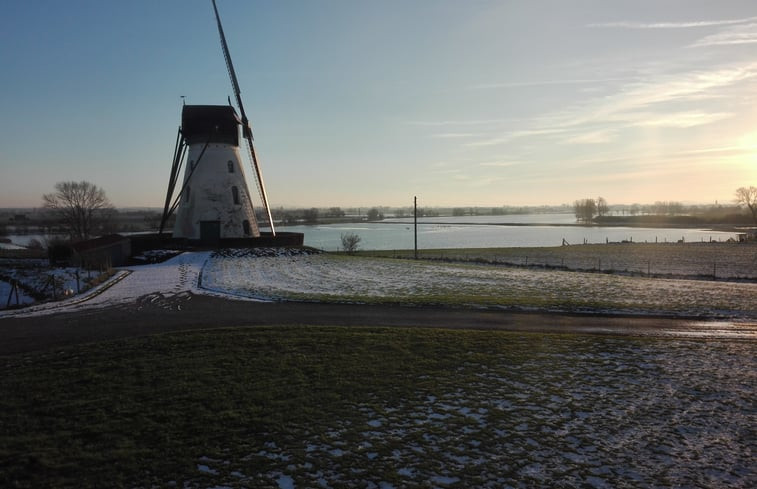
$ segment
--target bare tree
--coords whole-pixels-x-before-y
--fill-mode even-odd
[[[342,246],[343,250],[349,254],[353,254],[358,250],[359,244],[361,240],[360,236],[354,233],[348,233],[344,234],[341,234],[341,238]]]
[[[601,218],[609,213],[609,207],[606,200],[603,197],[599,196],[596,202],[596,209],[597,213]]]
[[[574,203],[574,210],[577,220],[585,222],[591,222],[593,218],[597,211],[596,202],[592,199],[583,199],[581,200],[576,200]]]
[[[80,240],[89,238],[93,231],[96,218],[114,209],[106,195],[104,190],[89,182],[84,181],[78,182],[69,181],[56,183],[55,192],[43,195],[43,206],[53,211],[67,227],[71,238]]]
[[[312,209],[307,209],[303,212],[305,224],[314,224],[318,222],[319,218],[319,210],[316,208],[310,208]]]
[[[735,193],[736,197],[735,201],[739,205],[746,205],[750,211],[755,222],[757,225],[757,187],[752,186],[748,187],[741,187],[737,189]]]
[[[370,221],[384,220],[384,215],[379,209],[374,207],[369,210],[367,214],[367,220]]]
[[[339,207],[331,207],[326,214],[326,217],[336,218],[340,218],[345,216],[345,212]]]

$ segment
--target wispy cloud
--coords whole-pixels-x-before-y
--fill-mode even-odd
[[[432,138],[445,139],[449,139],[468,138],[478,136],[480,135],[476,133],[461,133],[453,132],[451,133],[440,133],[431,135]]]
[[[605,100],[596,110],[596,115],[603,115],[634,110],[640,108],[677,100],[684,100],[752,78],[757,77],[757,62],[749,62],[744,64],[718,68],[707,71],[694,71],[684,74],[661,76],[646,83],[633,85],[626,87],[618,94]]]
[[[497,160],[493,161],[486,161],[478,163],[479,166],[486,167],[509,167],[522,165],[523,163],[522,161],[514,160]]]
[[[699,47],[734,45],[749,44],[757,43],[757,23],[749,23],[747,24],[734,26],[717,33],[706,36],[690,46],[694,48]]]
[[[553,115],[555,126],[566,128],[611,122],[628,125],[638,125],[642,124],[681,127],[691,127],[721,120],[732,115],[723,111],[709,112],[704,110],[677,112],[672,112],[667,108],[669,103],[690,102],[716,96],[719,91],[741,82],[757,78],[757,62],[746,63],[717,68],[707,71],[694,71],[687,73],[654,77],[647,82],[627,85],[613,95],[596,99],[591,103],[578,105]]]
[[[506,143],[515,139],[534,136],[543,136],[559,134],[565,132],[567,129],[563,127],[548,127],[544,128],[539,128],[523,130],[510,131],[501,135],[467,143],[466,146],[473,147],[477,147],[492,146]]]
[[[709,20],[682,22],[654,22],[650,23],[629,21],[624,21],[597,23],[588,24],[587,27],[598,28],[615,28],[638,29],[676,29],[697,28],[719,26],[724,26],[742,24],[757,21],[757,17],[746,17],[748,18],[737,19],[715,20]]]
[[[616,133],[611,130],[596,130],[571,136],[562,140],[566,143],[571,144],[602,144],[612,142],[616,137]]]
[[[491,125],[513,122],[513,119],[474,119],[470,120],[460,119],[458,120],[423,121],[406,121],[405,124],[414,126],[429,127],[460,126],[468,126]]]
[[[589,78],[587,79],[573,79],[551,80],[539,80],[525,81],[505,82],[485,83],[473,85],[467,88],[474,90],[483,90],[509,88],[531,87],[544,86],[568,85],[599,84],[620,81],[629,81],[629,78],[601,78],[593,79]]]
[[[748,61],[713,67],[708,70],[697,69],[682,73],[650,75],[642,82],[627,83],[619,87],[612,95],[596,97],[532,119],[515,130],[489,130],[487,134],[463,144],[471,149],[512,143],[515,139],[539,137],[542,145],[551,137],[553,142],[568,144],[603,144],[616,140],[620,130],[625,127],[655,127],[688,128],[712,123],[732,117],[733,113],[723,110],[708,110],[707,100],[714,100],[726,94],[734,85],[757,78],[757,62]],[[681,104],[696,104],[697,110],[680,110]]]
[[[688,112],[683,112],[663,114],[647,113],[639,114],[639,120],[632,125],[643,127],[661,127],[686,128],[713,123],[733,116],[733,113],[723,112],[715,112],[709,113],[701,111],[692,111]]]

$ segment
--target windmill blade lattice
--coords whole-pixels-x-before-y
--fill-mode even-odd
[[[237,104],[240,111],[242,126],[243,136],[247,143],[252,165],[255,172],[257,186],[269,221],[271,232],[275,236],[275,229],[271,213],[261,169],[253,141],[253,137],[252,130],[244,109],[237,77],[233,65],[215,0],[212,0],[213,7],[225,60]]]

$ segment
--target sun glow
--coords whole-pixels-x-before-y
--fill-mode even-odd
[[[757,131],[752,131],[741,136],[738,141],[738,146],[742,152],[742,159],[745,169],[746,176],[749,181],[744,183],[750,185],[757,184]]]

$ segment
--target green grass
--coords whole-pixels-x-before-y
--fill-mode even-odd
[[[423,260],[465,262],[554,269],[596,271],[662,277],[692,277],[705,278],[757,280],[757,246],[753,243],[703,243],[693,242],[684,244],[672,243],[630,243],[596,244],[550,247],[481,248],[459,249],[423,249],[418,251],[418,257]],[[414,250],[379,250],[375,251],[358,251],[358,256],[410,259],[414,256]]]
[[[111,486],[158,485],[196,475],[196,461],[200,456],[240,458],[261,449],[265,434],[275,433],[278,440],[296,440],[336,419],[355,417],[354,404],[364,399],[398,400],[406,398],[448,381],[462,363],[501,353],[513,337],[504,333],[352,328],[274,327],[267,328],[174,334],[91,345],[42,354],[5,358],[0,388],[0,486],[9,487],[69,486],[86,487]],[[466,382],[457,372],[453,381]]]
[[[458,477],[449,487],[515,486],[546,487],[563,480],[562,487],[586,487],[601,467],[606,481],[627,481],[629,472],[644,486],[751,487],[752,462],[755,343],[424,329],[297,326],[196,331],[100,343],[34,354],[0,357],[0,487],[278,487],[282,476],[291,477],[298,487],[317,487],[323,479],[332,487],[362,487],[385,480],[399,487],[424,487],[436,476]],[[656,447],[666,447],[665,457],[659,458]],[[669,457],[677,462],[671,479]],[[717,450],[711,450],[711,440],[718,440]],[[573,453],[571,462],[560,456]]]

